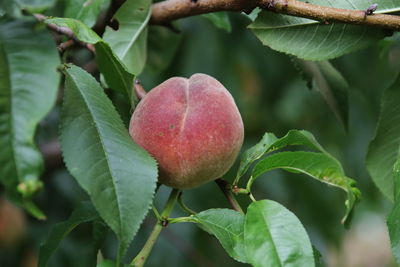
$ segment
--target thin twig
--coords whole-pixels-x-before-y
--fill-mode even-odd
[[[179,194],[179,190],[173,189],[170,194],[169,198],[165,207],[161,214],[162,221],[158,220],[151,233],[145,244],[142,249],[138,254],[133,260],[131,264],[136,267],[142,267],[145,263],[153,248],[163,228],[163,227],[167,226],[168,218],[177,200]]]
[[[187,241],[181,237],[181,235],[177,233],[171,228],[167,227],[162,229],[162,236],[172,247],[176,248],[179,253],[181,253],[197,266],[200,267],[216,267],[212,261],[203,255],[201,251],[194,248],[192,243]],[[148,228],[154,224],[154,218],[147,218],[144,222],[144,227]]]
[[[107,10],[103,15],[99,17],[96,23],[93,27],[93,30],[100,36],[102,36],[105,31],[106,27],[109,25],[112,20],[113,17],[118,10],[121,6],[126,0],[112,0]]]
[[[208,13],[222,11],[245,11],[256,7],[259,1],[257,0],[200,0],[196,1],[186,0],[166,0],[153,4],[152,9],[152,16],[149,23],[156,24],[165,24],[174,20],[191,16]]]
[[[166,24],[174,20],[201,14],[223,11],[248,12],[257,7],[270,10],[278,13],[313,19],[319,21],[326,23],[335,22],[333,21],[353,24],[357,24],[381,27],[398,31],[400,30],[400,16],[381,14],[366,14],[367,5],[364,10],[357,10],[343,9],[321,6],[295,0],[200,0],[196,1],[184,0],[167,0],[153,4],[152,9],[152,15],[150,23],[155,24]]]
[[[376,14],[366,15],[367,5],[364,10],[355,10],[335,8],[316,5],[295,0],[286,0],[284,1],[277,1],[269,10],[279,13],[285,14],[317,20],[325,23],[334,22],[342,22],[350,24],[356,24],[381,27],[398,31],[400,28],[400,16],[384,14]],[[260,2],[265,2],[264,5],[274,1],[268,0],[263,0]]]
[[[59,51],[62,52],[68,48],[76,44],[86,47],[91,52],[95,53],[95,48],[93,44],[86,43],[81,41],[77,39],[75,35],[71,29],[67,27],[61,27],[55,24],[50,23],[46,23],[47,28],[52,31],[70,38],[70,40],[60,44],[58,47]],[[37,13],[32,15],[39,21],[44,22],[48,17],[42,14],[37,14]]]
[[[67,27],[61,27],[55,24],[46,24],[47,28],[55,32],[63,35],[75,40],[75,36],[72,30]],[[37,14],[37,13],[32,15],[39,21],[44,22],[48,17],[42,14]]]
[[[65,42],[60,43],[57,48],[58,48],[59,52],[63,53],[61,52],[63,52],[75,44],[75,41],[72,39],[69,40]]]
[[[222,191],[233,209],[239,212],[244,213],[231,190],[231,185],[226,181],[220,178],[221,179],[216,179],[215,181]]]

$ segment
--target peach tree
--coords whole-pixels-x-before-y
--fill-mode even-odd
[[[230,25],[228,13],[235,13],[246,21],[247,29],[268,48],[285,54],[313,90],[317,90],[344,130],[349,126],[348,82],[330,61],[385,40],[386,49],[399,44],[396,33],[400,28],[400,0],[357,1],[233,0],[167,0],[153,3],[149,0],[39,0],[35,1],[9,0],[0,3],[0,180],[7,198],[39,220],[46,220],[46,215],[35,201],[47,186],[40,178],[49,166],[36,144],[35,134],[41,122],[54,107],[60,106],[59,141],[61,150],[51,156],[62,155],[66,169],[86,193],[86,200],[78,205],[66,221],[53,225],[39,249],[38,266],[46,266],[64,237],[80,224],[91,223],[93,227],[93,255],[90,266],[144,266],[162,230],[172,224],[190,224],[214,236],[229,256],[237,261],[255,266],[320,266],[323,261],[302,224],[295,214],[281,204],[265,196],[253,194],[254,183],[270,171],[280,169],[293,173],[293,177],[301,174],[343,191],[344,213],[341,223],[349,227],[354,208],[362,196],[355,181],[347,176],[340,162],[307,130],[289,130],[279,137],[270,131],[258,136],[259,141],[241,149],[243,138],[243,122],[235,101],[223,83],[207,75],[191,73],[189,79],[174,77],[146,92],[139,81],[146,68],[169,76],[168,65],[177,57],[182,35],[197,33],[179,22],[184,18],[200,15],[217,27],[229,32],[238,25]],[[390,81],[382,97],[381,111],[375,137],[370,142],[365,165],[374,183],[394,205],[387,219],[393,254],[400,262],[400,167],[399,158],[400,136],[400,82],[398,78]],[[217,208],[195,211],[183,200],[187,190],[214,181],[232,208]],[[135,256],[127,253],[145,218],[155,219],[152,231]],[[103,238],[109,229],[119,241],[115,253],[107,258],[102,253]],[[159,187],[170,187],[170,193],[161,210],[157,204]],[[186,215],[177,217],[171,215],[178,204]]]

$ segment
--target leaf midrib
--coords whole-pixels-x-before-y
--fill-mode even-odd
[[[123,83],[125,88],[124,92],[128,94],[129,97],[129,93],[130,92],[126,91],[129,87],[129,86],[126,81],[123,74],[122,73],[121,69],[118,67],[115,61],[118,59],[113,55],[112,54],[111,49],[104,49],[106,54],[111,58],[116,59],[114,60],[110,60],[113,66],[114,66],[117,71],[118,76],[119,76]],[[106,42],[102,41],[98,43],[102,43],[105,47],[110,48]],[[124,65],[123,67],[121,63],[121,67],[124,68]],[[132,73],[126,72],[130,74]]]
[[[227,232],[234,236],[239,238],[241,236],[233,232],[228,230],[228,228],[226,228],[214,223],[214,222],[206,220],[207,219],[197,217],[199,221],[202,221],[212,225],[213,226],[214,226],[221,229],[226,230],[226,232]]]
[[[121,206],[115,183],[113,177],[115,177],[111,168],[110,167],[110,161],[108,157],[108,156],[101,133],[101,126],[100,128],[95,118],[94,113],[90,107],[89,103],[86,98],[82,91],[79,88],[75,80],[72,75],[69,74],[69,75],[74,83],[76,89],[82,97],[85,103],[93,122],[94,122],[94,125],[97,130],[98,136],[101,144],[103,148],[102,150],[104,153],[104,157],[106,158],[107,164],[107,168],[109,171],[113,185],[113,188],[115,193],[117,206],[118,206],[119,222],[118,220],[119,227],[118,232],[120,237],[122,230],[122,224],[123,220],[122,219]]]
[[[273,242],[273,247],[275,254],[276,254],[279,261],[280,266],[282,267],[284,266],[277,249],[275,244],[277,243],[274,240],[272,233],[271,233],[269,225],[266,219],[261,212],[261,216],[263,221],[267,227],[266,226],[267,231],[269,234],[271,238],[272,244]]]
[[[334,184],[327,181],[322,178],[320,178],[315,175],[303,170],[303,169],[296,168],[294,167],[286,166],[280,165],[282,166],[272,167],[274,168],[269,168],[265,171],[270,171],[276,169],[287,169],[297,171],[300,173],[305,174],[317,180],[322,182],[342,189],[347,192],[350,191],[349,188],[338,184]],[[254,180],[260,175],[256,175],[253,180]],[[346,178],[344,175],[343,178]]]
[[[343,170],[339,164],[338,166],[342,172],[341,176],[344,183],[339,184],[335,184],[328,181],[326,179],[320,178],[309,172],[302,169],[297,168],[290,166],[284,166],[283,164],[279,166],[269,167],[260,172],[260,171],[254,176],[252,175],[249,180],[249,184],[253,184],[256,179],[262,174],[275,169],[287,169],[297,171],[301,173],[309,176],[320,182],[339,188],[346,192],[347,199],[351,202],[348,204],[344,203],[348,207],[352,207],[357,199],[356,195],[353,191],[351,185],[347,181],[349,178],[345,176]],[[318,154],[324,155],[333,160],[336,161],[336,159],[332,157],[328,154],[311,152],[305,152],[303,153]],[[282,153],[296,153],[301,151],[295,152],[279,152]],[[350,214],[346,210],[345,218]],[[257,169],[258,163],[254,168],[253,173]],[[261,162],[258,164],[261,164],[262,160]]]
[[[147,15],[145,19],[141,25],[138,29],[135,34],[129,42],[125,49],[121,54],[121,58],[125,58],[126,55],[135,42],[138,38],[139,36],[143,31],[145,27],[146,27],[149,20],[151,16],[151,8],[149,7]]]

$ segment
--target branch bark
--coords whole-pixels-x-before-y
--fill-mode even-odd
[[[198,1],[190,0],[166,0],[152,5],[152,16],[149,23],[156,24],[166,24],[174,20],[191,16],[208,13],[222,11],[234,11],[238,12],[242,11],[245,12],[254,9],[259,4],[260,0],[196,0]]]
[[[223,11],[248,12],[257,7],[279,13],[312,19],[326,23],[335,22],[373,26],[399,31],[400,29],[400,16],[384,14],[366,14],[367,5],[364,10],[355,10],[326,7],[312,4],[295,0],[196,0],[166,0],[161,2],[157,3],[152,6],[152,15],[150,23],[155,24],[167,24],[174,20],[201,14]]]
[[[51,30],[62,35],[64,35],[72,39],[76,40],[75,36],[72,30],[66,27],[60,27],[54,24],[46,24],[47,28]],[[37,20],[42,22],[46,20],[48,17],[42,14],[33,14],[33,15]]]
[[[126,0],[112,0],[107,10],[104,15],[99,17],[97,23],[93,26],[93,30],[100,36],[102,36],[105,31],[106,27],[110,24],[113,17],[117,11]]]
[[[85,47],[92,52],[95,53],[95,49],[93,45],[78,40],[73,32],[70,28],[66,27],[61,27],[57,25],[53,24],[46,24],[47,28],[52,31],[59,34],[63,35],[71,39],[61,44],[58,47],[59,51],[61,52],[75,44],[75,43]],[[48,17],[42,14],[33,14],[34,17],[39,21],[44,22]]]

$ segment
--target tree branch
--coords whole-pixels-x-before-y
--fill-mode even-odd
[[[221,190],[224,194],[230,204],[232,208],[233,209],[241,213],[244,213],[242,209],[236,199],[231,190],[231,185],[226,181],[220,178],[218,179],[215,180],[215,181]]]
[[[279,13],[312,19],[326,23],[335,22],[373,26],[399,31],[400,29],[400,16],[381,14],[371,14],[374,12],[367,12],[368,5],[364,10],[355,10],[326,7],[312,4],[295,0],[196,0],[166,0],[161,2],[157,3],[152,6],[152,15],[150,23],[155,24],[168,24],[170,21],[191,16],[208,13],[222,11],[248,12],[257,7]]]
[[[107,10],[103,15],[99,17],[97,23],[93,26],[93,30],[100,36],[102,36],[105,31],[106,27],[110,24],[112,19],[114,15],[121,6],[126,0],[112,0]]]
[[[136,267],[142,267],[145,263],[153,248],[163,228],[167,226],[169,217],[180,193],[179,189],[172,189],[169,198],[163,211],[160,216],[164,221],[158,221],[154,227],[150,235],[142,249],[138,254],[133,260],[130,264]]]
[[[59,34],[64,35],[70,38],[76,40],[75,36],[72,30],[66,27],[61,27],[54,24],[46,24],[47,28]],[[40,14],[33,14],[34,17],[39,21],[44,22],[48,17],[44,15]]]
[[[259,0],[196,0],[198,1],[190,0],[166,0],[152,5],[152,15],[150,23],[155,24],[166,24],[174,20],[191,16],[208,13],[222,11],[246,11],[257,7]]]
[[[295,0],[289,0],[287,1],[278,1],[274,6],[269,8],[271,10],[280,13],[301,17],[308,18],[324,22],[342,22],[352,24],[356,24],[374,26],[400,31],[400,16],[381,14],[375,14],[367,15],[367,6],[365,10],[355,10],[334,8],[315,5]],[[273,2],[264,0],[260,2]]]
[[[75,43],[85,47],[92,52],[95,53],[95,49],[93,45],[78,40],[73,32],[70,28],[66,27],[61,27],[55,24],[52,24],[46,23],[47,28],[52,31],[59,34],[63,35],[71,39],[67,41],[63,43],[62,43],[58,46],[58,50],[61,52],[74,45]],[[42,14],[33,14],[34,17],[39,21],[44,22],[48,17]]]

